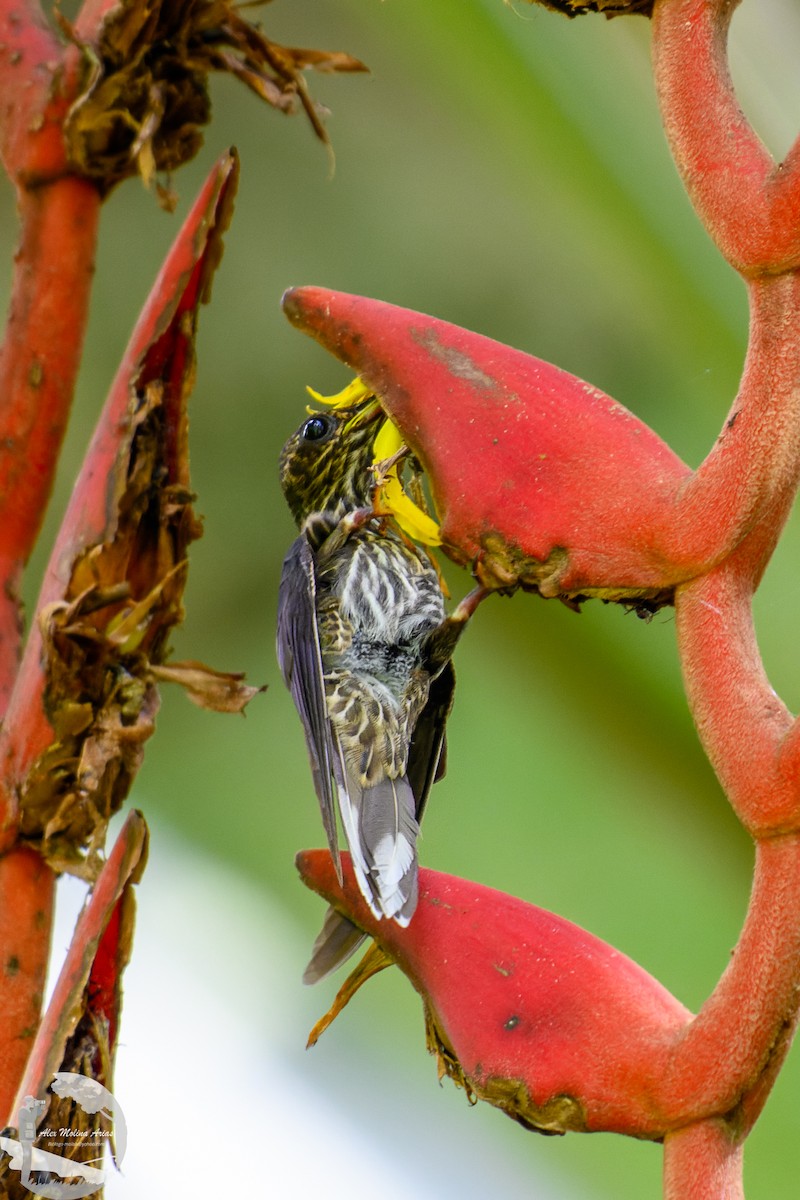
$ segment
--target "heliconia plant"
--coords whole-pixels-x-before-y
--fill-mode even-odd
[[[755,870],[748,914],[729,965],[698,1014],[690,1013],[637,965],[574,925],[512,898],[433,871],[421,871],[420,907],[406,930],[370,916],[346,870],[342,886],[323,852],[306,852],[297,859],[302,879],[378,944],[344,986],[333,1013],[371,973],[390,962],[400,965],[424,1000],[429,1044],[445,1074],[529,1127],[549,1132],[604,1130],[664,1141],[664,1195],[670,1200],[735,1200],[742,1195],[743,1146],[788,1052],[800,1010],[800,737],[796,720],[770,686],[755,639],[751,602],[796,496],[800,466],[800,138],[780,164],[773,160],[738,107],[727,64],[727,35],[736,0],[547,0],[564,12],[644,13],[651,17],[656,90],[671,151],[696,211],[720,251],[745,282],[750,304],[749,344],[741,384],[718,438],[697,470],[692,471],[640,420],[602,392],[547,363],[429,316],[317,287],[292,289],[283,300],[288,318],[351,367],[378,397],[428,475],[445,552],[491,589],[528,589],[575,605],[594,597],[631,606],[643,614],[672,603],[688,703],[701,741],[735,813],[755,843]]]
[[[107,856],[106,826],[125,800],[153,729],[161,682],[178,682],[195,703],[220,711],[240,711],[257,689],[199,662],[167,662],[169,632],[180,622],[189,543],[200,535],[189,478],[187,404],[194,377],[197,318],[221,255],[239,172],[235,152],[223,154],[203,185],[155,281],[102,410],[44,575],[36,612],[23,651],[19,582],[40,529],[70,411],[88,312],[101,201],[124,179],[138,174],[168,209],[175,203],[167,175],[195,155],[210,113],[206,79],[212,69],[232,73],[279,111],[304,110],[316,133],[326,142],[319,110],[308,93],[303,70],[358,71],[364,66],[349,55],[282,47],[245,19],[230,0],[145,4],[135,0],[86,0],[70,23],[57,5],[49,20],[36,0],[0,0],[0,155],[16,195],[20,227],[7,326],[0,354],[0,717],[0,1111],[4,1128],[14,1131],[24,1098],[47,1099],[37,1122],[62,1127],[70,1111],[49,1088],[56,1072],[73,1072],[110,1087],[120,1013],[120,977],[131,953],[135,885],[146,865],[147,827],[141,814],[132,810]],[[84,878],[90,889],[46,1012],[41,1013],[57,874],[66,871]],[[4,1149],[0,1161],[1,1195],[26,1195],[13,1154]],[[96,1142],[77,1139],[69,1154],[96,1158]]]

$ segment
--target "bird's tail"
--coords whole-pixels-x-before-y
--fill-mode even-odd
[[[385,779],[354,794],[354,788],[346,795],[340,794],[342,818],[359,887],[376,918],[389,917],[402,926],[407,926],[417,905],[418,877],[416,845],[419,827],[415,817],[415,800],[407,778]]]

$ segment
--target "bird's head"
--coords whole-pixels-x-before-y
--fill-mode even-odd
[[[280,480],[285,497],[295,519],[299,525],[312,513],[367,505],[374,481],[371,469],[374,459],[374,442],[385,415],[372,393],[364,395],[354,392],[351,403],[333,405],[327,412],[310,410],[300,427],[287,441],[280,455]]]
[[[396,426],[388,419],[375,394],[362,379],[356,378],[337,396],[325,397],[309,388],[310,396],[329,410],[320,412],[310,408],[304,422],[284,446],[280,456],[280,478],[283,491],[293,516],[300,526],[314,513],[332,513],[337,520],[348,510],[374,505],[376,514],[390,519],[403,535],[421,545],[436,546],[441,544],[438,524],[430,515],[420,487],[415,500],[406,495],[397,464],[409,454]]]

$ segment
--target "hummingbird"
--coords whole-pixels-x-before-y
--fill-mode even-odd
[[[380,480],[389,464],[376,463],[375,440],[387,419],[374,395],[358,380],[323,412],[311,411],[280,453],[280,478],[285,497],[300,531],[285,559],[280,583],[277,646],[280,668],[302,720],[315,785],[329,846],[340,881],[341,873],[336,814],[338,809],[358,885],[374,917],[408,925],[417,903],[417,835],[431,785],[445,772],[445,726],[452,704],[455,679],[451,659],[457,641],[483,590],[479,588],[448,617],[438,570],[425,549],[420,548],[381,504]],[[366,936],[346,918],[330,908],[304,977],[307,983],[321,979],[352,954]]]

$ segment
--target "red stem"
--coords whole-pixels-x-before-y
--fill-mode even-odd
[[[742,1173],[743,1146],[731,1139],[729,1130],[723,1122],[705,1121],[666,1135],[664,1143],[664,1200],[744,1200]]]
[[[50,492],[71,404],[84,335],[94,260],[100,199],[95,186],[70,175],[63,138],[63,120],[78,83],[79,57],[73,52],[66,55],[45,22],[38,7],[0,0],[0,94],[5,102],[0,117],[0,155],[16,190],[22,237],[15,258],[10,307],[4,343],[0,351],[0,543],[0,713],[4,713],[18,664],[20,625],[16,590],[21,572],[36,539]]]
[[[756,1118],[790,1043],[800,1001],[797,984],[800,962],[800,836],[793,835],[757,844],[753,891],[744,927],[728,967],[696,1018],[680,1033],[664,1083],[665,1091],[661,1099],[668,1121],[672,1112],[687,1112],[687,1105],[695,1116],[727,1114],[732,1127],[742,1139]]]
[[[0,859],[0,1015],[0,1114],[9,1114],[39,1023],[49,953],[55,876],[34,851],[18,846]]]
[[[800,265],[800,144],[796,143],[784,162],[777,166],[743,114],[734,93],[727,62],[727,40],[730,21],[739,0],[656,0],[653,13],[653,50],[655,81],[664,125],[676,165],[701,220],[728,261],[744,275],[784,271]]]
[[[0,418],[0,576],[5,582],[0,603],[0,706],[4,712],[17,667],[19,627],[15,588],[41,526],[68,417],[82,348],[93,269],[99,207],[97,189],[84,181],[68,176],[44,187],[20,192],[22,239],[17,255],[6,339],[0,353],[0,393],[5,399]]]
[[[63,120],[78,84],[79,55],[64,52],[33,0],[0,0],[0,157],[17,194],[22,237],[15,258],[6,336],[0,351],[0,703],[0,715],[4,714],[18,665],[20,626],[16,587],[41,525],[58,458],[78,368],[93,268],[99,199],[95,187],[69,176],[63,139]],[[0,859],[0,1013],[0,1107],[8,1113],[38,1025],[49,946],[55,876],[33,851],[16,845]],[[14,842],[15,804],[3,810],[4,846]]]
[[[800,827],[800,807],[794,781],[779,769],[781,745],[794,724],[790,712],[773,690],[764,670],[755,637],[750,602],[753,586],[738,570],[733,558],[715,571],[677,590],[675,601],[678,641],[689,705],[704,747],[733,808],[751,834],[766,836]]]
[[[753,589],[757,586],[791,508],[800,475],[800,276],[792,274],[749,281],[750,331],[747,355],[740,388],[719,438],[702,464],[680,489],[676,498],[677,517],[667,551],[677,561],[712,564],[747,537],[747,560]]]

